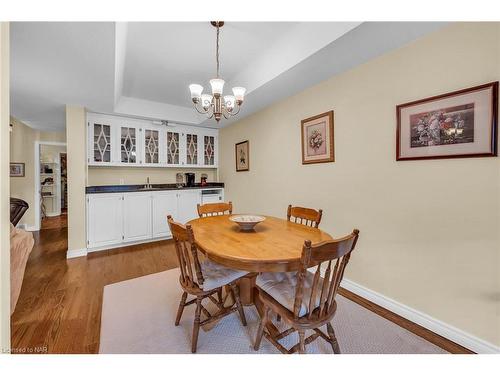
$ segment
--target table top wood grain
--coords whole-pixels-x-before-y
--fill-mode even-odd
[[[295,223],[282,219],[269,216],[265,216],[266,220],[256,225],[253,231],[248,232],[240,231],[239,226],[235,223],[229,220],[230,215],[217,216],[194,219],[189,222],[193,229],[196,243],[200,250],[206,254],[208,258],[227,267],[254,272],[273,272],[294,271],[298,269],[303,245],[306,239],[314,243],[333,239],[330,235],[318,229]]]

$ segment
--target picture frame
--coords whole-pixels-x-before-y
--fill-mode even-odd
[[[248,171],[249,171],[250,154],[249,149],[249,141],[247,140],[235,144],[235,152],[236,170],[237,172]]]
[[[334,112],[333,110],[302,120],[301,123],[301,134],[302,156],[302,164],[308,164],[332,162],[335,162],[334,151]]]
[[[10,177],[25,177],[25,163],[10,162]]]
[[[397,125],[396,132],[396,161],[412,160],[479,157],[490,157],[497,156],[498,97],[499,81],[481,85],[402,104],[396,106]]]

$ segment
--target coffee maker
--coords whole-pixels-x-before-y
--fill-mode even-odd
[[[195,185],[195,173],[185,173],[185,179],[187,188],[188,187],[194,187]]]

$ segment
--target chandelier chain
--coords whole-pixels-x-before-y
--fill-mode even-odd
[[[217,78],[219,78],[219,64],[220,66],[219,59],[219,24],[217,21],[217,25],[216,27],[217,31],[216,46],[216,55],[217,73]]]

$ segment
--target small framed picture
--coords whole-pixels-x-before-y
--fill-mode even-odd
[[[25,177],[25,163],[10,163],[10,177]]]
[[[313,117],[311,117],[301,121],[302,160],[302,164],[306,164],[330,162],[334,162],[334,114],[332,110]]]
[[[236,144],[235,147],[236,169],[237,172],[244,171],[249,171],[249,142],[248,140]]]
[[[403,104],[397,106],[396,160],[436,159],[447,158],[478,157],[497,156],[498,81],[487,84],[444,94]]]

